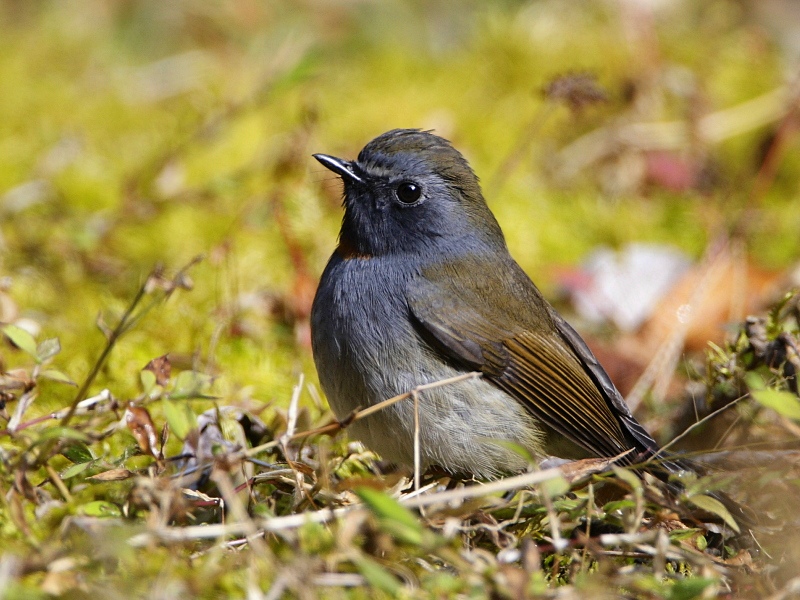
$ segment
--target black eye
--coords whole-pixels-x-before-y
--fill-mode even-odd
[[[411,182],[403,182],[398,187],[396,191],[397,196],[400,201],[405,204],[412,204],[418,201],[421,196],[422,190],[420,186]]]

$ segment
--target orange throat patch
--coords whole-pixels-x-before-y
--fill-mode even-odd
[[[368,259],[372,257],[370,254],[361,252],[346,238],[341,238],[335,251],[343,260],[360,259]]]

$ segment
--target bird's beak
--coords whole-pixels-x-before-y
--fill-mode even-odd
[[[343,159],[324,154],[319,154],[319,153],[312,156],[327,168],[340,176],[344,179],[361,183],[363,183],[363,179],[354,172],[351,162]]]

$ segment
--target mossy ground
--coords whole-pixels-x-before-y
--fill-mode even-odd
[[[510,499],[433,509],[421,517],[363,487],[399,492],[372,455],[350,447],[342,435],[269,448],[244,464],[233,446],[215,443],[216,467],[201,496],[187,496],[173,478],[179,463],[158,457],[164,423],[164,457],[179,456],[198,414],[231,406],[260,418],[266,429],[249,437],[238,413],[221,416],[223,437],[245,447],[330,421],[324,403],[318,402],[306,320],[316,280],[335,244],[340,216],[340,184],[309,156],[316,151],[352,158],[370,138],[396,126],[430,128],[454,141],[478,173],[514,255],[550,298],[556,297],[555,267],[575,266],[595,247],[647,240],[674,245],[698,259],[721,234],[734,236],[761,269],[786,270],[798,259],[800,155],[790,98],[761,123],[712,139],[697,138],[699,120],[797,82],[791,42],[794,6],[773,3],[787,18],[769,19],[754,1],[665,2],[655,11],[629,3],[497,2],[189,2],[128,1],[2,2],[0,13],[0,322],[17,324],[0,347],[3,402],[12,426],[0,421],[0,597],[262,597],[299,596],[520,597],[524,594],[680,598],[776,593],[788,578],[766,576],[790,560],[747,551],[749,563],[731,547],[708,552],[709,536],[698,529],[657,529],[672,514],[633,482],[628,496],[594,518],[641,537],[629,544],[574,537],[563,548],[553,538],[583,527],[593,488],[540,487]],[[662,148],[695,179],[678,191],[647,170],[647,139],[612,148],[600,159],[564,177],[563,150],[598,128],[673,121],[688,131],[688,143]],[[169,541],[167,528],[220,521],[216,497],[227,499],[225,523],[365,503],[333,524],[307,522],[237,544],[234,536]],[[83,397],[108,389],[113,398],[59,428],[57,419],[31,421],[70,406],[144,282],[152,284],[134,309],[135,323],[117,338]],[[711,385],[739,391],[749,368],[742,338],[710,359]],[[557,77],[591,73],[606,100],[579,108],[543,92]],[[792,411],[770,420],[748,399],[741,419],[756,431],[797,432]],[[141,370],[154,358],[169,353],[172,373],[160,386]],[[771,338],[798,327],[789,309],[773,316]],[[138,431],[123,420],[130,402],[148,412]],[[58,337],[61,351],[49,357],[52,344],[24,350],[32,337],[37,344]],[[25,395],[36,398],[15,423],[13,417]],[[296,423],[289,404],[301,376]],[[135,431],[158,440],[149,452]],[[788,490],[797,489],[796,475],[782,474]],[[185,280],[173,278],[198,255]],[[95,476],[115,470],[119,480],[101,481]],[[747,116],[725,121],[734,130]]]

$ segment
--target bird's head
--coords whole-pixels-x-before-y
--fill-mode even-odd
[[[433,248],[451,250],[464,245],[505,246],[503,235],[497,222],[483,199],[478,179],[463,156],[446,140],[431,133],[413,129],[396,129],[383,134],[369,142],[353,162],[323,154],[313,155],[319,162],[342,178],[344,185],[344,203],[345,211],[340,237],[340,249],[362,257],[407,253],[421,253]]]

